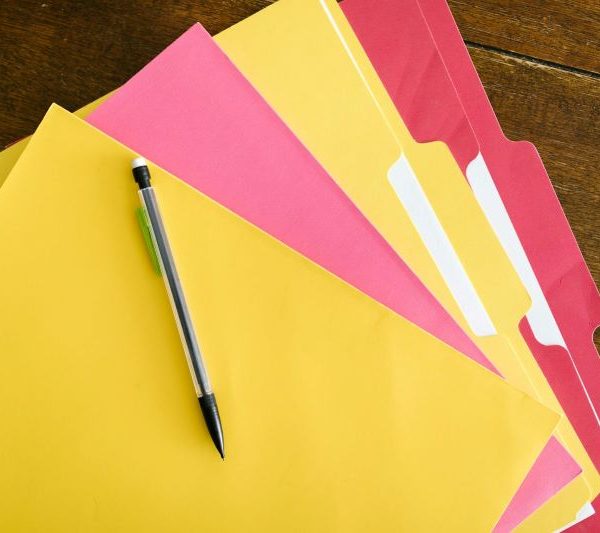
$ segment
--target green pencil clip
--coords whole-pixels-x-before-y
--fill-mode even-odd
[[[151,233],[151,229],[147,213],[143,207],[136,208],[136,217],[145,243],[154,271],[159,275],[161,275],[160,263],[158,257],[153,241]]]

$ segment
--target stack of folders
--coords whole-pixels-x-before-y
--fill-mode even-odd
[[[191,532],[490,532],[600,531],[600,419],[600,361],[591,337],[600,320],[600,298],[534,146],[505,138],[444,0],[281,0],[212,38],[196,23],[118,90],[73,114],[53,104],[33,136],[0,153],[0,350],[3,366],[0,394],[0,530],[8,532]]]

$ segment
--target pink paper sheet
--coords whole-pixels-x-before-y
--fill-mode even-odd
[[[195,25],[150,63],[88,117],[89,122],[263,229],[374,298],[488,368],[493,369],[490,363],[356,208],[199,25]]]
[[[479,153],[481,144],[487,143],[490,136],[478,139],[472,128],[464,109],[416,0],[345,0],[341,6],[413,136],[420,142],[441,140],[448,144],[463,171]],[[588,452],[596,448],[600,433],[594,423],[594,417],[568,355],[558,346],[543,346],[536,342],[525,320],[521,330],[537,359],[545,362],[541,366],[548,378],[569,377],[568,385],[564,387],[570,394],[569,399],[561,402],[570,418],[571,412],[579,413],[579,434],[585,444],[583,435],[592,423],[593,439],[587,438]],[[511,506],[498,524],[497,531],[508,531],[529,515],[543,500],[530,500],[530,506]],[[549,498],[570,480],[558,470],[553,480],[545,479],[545,499]],[[512,175],[506,172],[507,162],[501,158],[505,152],[498,150],[491,173],[506,176],[506,187]],[[540,487],[527,484],[522,487],[522,494],[530,492],[526,499],[541,497]],[[431,11],[437,14],[441,11],[440,2],[426,0],[431,6]],[[489,166],[487,144],[481,149]],[[502,136],[499,144],[511,144]],[[528,144],[526,155],[534,148]],[[457,42],[465,49],[459,36]],[[546,373],[548,365],[552,371]],[[502,165],[496,164],[500,158]]]
[[[490,369],[490,364],[374,229],[225,56],[200,26],[192,28],[120,89],[88,118],[91,123],[192,185],[400,314]],[[535,465],[544,472],[550,471],[548,465],[564,460],[562,449],[551,440]],[[571,461],[568,468],[578,471],[578,467]]]

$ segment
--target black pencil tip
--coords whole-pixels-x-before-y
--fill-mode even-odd
[[[222,427],[216,400],[214,394],[206,394],[199,398],[199,401],[208,430],[212,440],[223,461],[225,456],[224,451],[224,440]]]
[[[221,430],[219,433],[220,437],[216,438],[211,434],[212,439],[222,460],[226,459],[225,458],[224,444],[223,439],[222,430],[219,423],[219,429]]]

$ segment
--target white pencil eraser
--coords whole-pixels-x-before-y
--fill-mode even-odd
[[[132,169],[139,168],[137,167],[147,166],[146,160],[142,157],[138,157],[134,159],[133,160],[131,164],[132,168]]]

